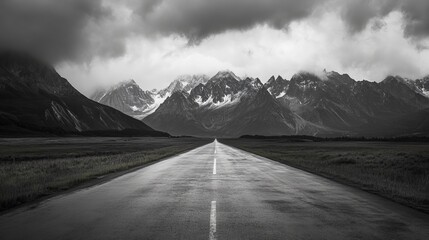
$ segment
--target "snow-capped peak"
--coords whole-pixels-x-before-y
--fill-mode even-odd
[[[168,87],[159,91],[159,94],[163,96],[170,95],[175,92],[180,91],[184,91],[189,93],[193,88],[200,84],[206,84],[209,79],[210,78],[206,75],[181,75],[176,78]]]

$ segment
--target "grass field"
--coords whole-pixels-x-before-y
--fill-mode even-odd
[[[36,199],[63,191],[108,174],[122,171],[148,163],[189,150],[212,141],[207,139],[183,138],[22,138],[20,139],[0,139],[0,210],[4,210]]]
[[[330,178],[334,180],[378,194],[409,206],[429,212],[429,143],[370,142],[292,142],[280,139],[220,139],[222,143],[292,166]]]

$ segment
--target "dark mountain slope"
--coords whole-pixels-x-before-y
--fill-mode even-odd
[[[160,134],[143,123],[124,114],[110,107],[105,106],[88,99],[75,89],[51,67],[26,55],[13,52],[1,52],[0,58],[0,129],[5,132],[11,129],[16,129],[14,132],[29,131],[58,133],[73,132],[98,131],[119,131],[127,129],[135,129],[150,135],[156,135]]]

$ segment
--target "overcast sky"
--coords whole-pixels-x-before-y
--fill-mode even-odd
[[[429,73],[429,0],[202,0],[33,0],[0,0],[0,48],[29,51],[54,64],[61,75],[67,78],[78,90],[88,95],[97,85],[110,85],[126,79],[135,79],[143,89],[162,88],[180,74],[214,74],[220,70],[231,69],[236,75],[258,77],[264,82],[272,75],[280,75],[287,78],[301,70],[320,72],[324,69],[347,73],[357,80],[381,81],[386,75],[400,75],[411,78],[419,78]]]

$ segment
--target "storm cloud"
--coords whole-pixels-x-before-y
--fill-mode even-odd
[[[413,0],[407,1],[403,0],[401,8],[405,15],[407,22],[406,20],[405,34],[410,35],[408,36],[427,37],[429,34],[429,1],[425,0]]]
[[[287,30],[290,24],[307,18],[324,11],[337,11],[349,27],[351,33],[361,32],[373,19],[383,18],[394,10],[404,14],[404,36],[414,38],[425,39],[429,34],[429,1],[425,0],[266,0],[147,0],[140,1],[136,0],[117,1],[111,0],[66,0],[62,1],[52,0],[0,0],[0,48],[15,49],[30,51],[54,62],[65,61],[90,61],[93,57],[114,58],[126,54],[126,44],[129,39],[137,37],[152,38],[175,35],[185,37],[190,45],[197,45],[206,38],[232,30],[247,30],[259,25],[266,25],[274,29]]]
[[[429,15],[427,14],[429,11],[429,1],[425,0],[347,0],[342,3],[338,3],[342,10],[342,16],[349,26],[352,32],[358,32],[365,28],[370,21],[370,20],[384,17],[393,11],[401,12],[404,16],[404,32],[405,36],[415,38],[423,38],[429,36]]]
[[[405,17],[405,28],[404,35],[412,37],[428,37],[429,31],[429,1],[425,0],[298,0],[267,0],[263,1],[257,0],[219,0],[215,1],[205,0],[151,0],[142,2],[133,13],[141,18],[143,30],[147,33],[170,34],[177,34],[185,36],[192,42],[199,42],[209,36],[231,30],[245,30],[259,24],[266,24],[276,29],[286,29],[290,23],[308,17],[318,11],[333,11],[337,10],[348,25],[351,32],[358,32],[363,30],[371,20],[384,17],[393,11],[397,11],[403,13]]]
[[[324,0],[267,0],[263,1],[257,0],[218,0],[214,1],[200,0],[153,0],[144,2],[134,13],[141,17],[144,32],[163,34],[177,34],[185,36],[192,43],[198,43],[205,38],[209,36],[231,30],[246,30],[258,24],[266,24],[276,29],[286,28],[290,22],[304,18],[312,14],[316,7],[322,4]]]
[[[89,28],[91,24],[95,25],[106,20],[110,15],[109,9],[103,7],[100,0],[67,0],[63,1],[45,0],[35,0],[31,1],[21,0],[0,0],[0,47],[4,49],[15,49],[25,51],[29,51],[52,61],[58,61],[66,59],[76,59],[80,57],[79,54],[84,53],[91,40],[88,36],[87,31],[93,31]]]

